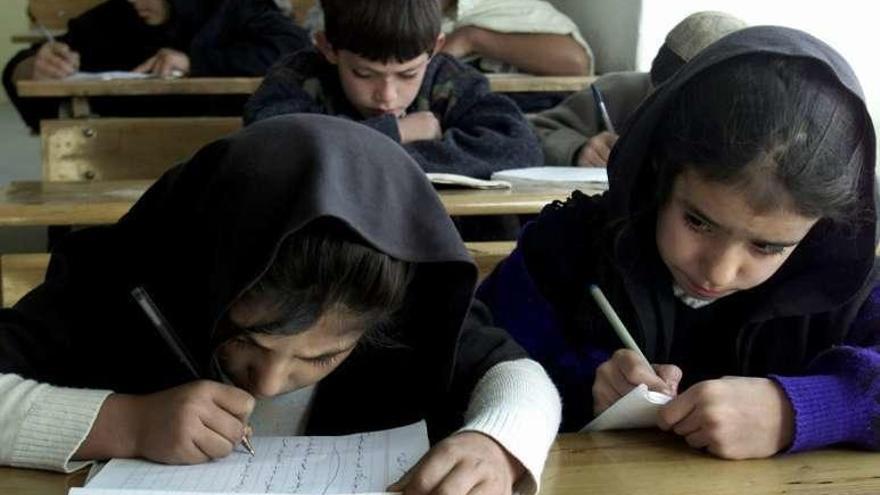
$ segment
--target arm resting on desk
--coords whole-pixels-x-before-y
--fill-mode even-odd
[[[72,462],[71,458],[86,438],[105,399],[112,392],[104,390],[77,389],[58,387],[26,379],[14,374],[0,374],[0,464],[5,465],[70,472],[89,464],[85,462]]]

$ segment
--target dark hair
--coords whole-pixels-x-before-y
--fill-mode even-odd
[[[247,295],[259,297],[269,297],[281,307],[285,324],[278,333],[294,334],[309,327],[330,310],[354,319],[367,330],[375,330],[388,323],[402,306],[407,288],[412,277],[413,268],[411,263],[398,260],[367,245],[349,229],[334,219],[318,219],[288,237],[281,245],[273,263]]]
[[[414,59],[423,54],[432,52],[441,29],[442,17],[439,0],[320,0],[324,14],[325,34],[328,41],[334,50],[346,50],[372,61],[387,62],[393,60],[400,63]]]
[[[865,132],[863,113],[857,100],[834,79],[829,69],[811,60],[752,55],[733,59],[686,83],[662,119],[652,139],[653,156],[659,161],[658,191],[660,205],[668,201],[675,178],[685,169],[695,171],[704,179],[733,186],[747,194],[750,202],[757,211],[768,211],[782,207],[790,207],[803,216],[841,221],[847,218],[857,199],[857,186],[861,171],[861,160],[852,160]]]

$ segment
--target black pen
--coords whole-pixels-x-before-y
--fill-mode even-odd
[[[178,358],[189,370],[195,379],[201,378],[200,374],[194,364],[193,359],[186,350],[176,333],[162,314],[152,299],[143,287],[139,286],[131,290],[132,296],[153,324],[162,338]],[[242,437],[241,442],[245,449],[254,457],[255,451],[246,435]]]
[[[609,115],[605,101],[600,91],[595,84],[591,84],[591,89],[595,103],[603,121],[606,131],[616,134],[614,127]]]

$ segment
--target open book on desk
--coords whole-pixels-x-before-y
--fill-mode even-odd
[[[177,495],[198,493],[251,494],[262,493],[303,494],[344,494],[384,492],[387,486],[395,482],[427,452],[429,447],[425,422],[388,430],[333,437],[252,437],[252,442],[257,455],[252,456],[239,447],[228,457],[199,465],[173,466],[132,459],[113,459],[82,488],[72,488],[68,495],[105,495],[129,493],[133,495]]]
[[[63,79],[66,81],[98,81],[121,80],[159,79],[159,77],[154,74],[129,71],[107,71],[103,72],[78,72]],[[182,77],[184,73],[176,71],[166,78],[174,79]]]
[[[607,169],[599,167],[534,167],[503,170],[492,174],[491,179],[509,182],[514,186],[554,186],[576,188],[600,185],[604,184],[607,188],[608,178]]]

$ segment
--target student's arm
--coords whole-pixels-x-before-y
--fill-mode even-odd
[[[819,356],[810,367],[806,376],[775,376],[771,377],[783,390],[794,411],[794,437],[788,450],[793,452],[819,448],[840,443],[851,444],[874,450],[880,450],[880,435],[876,425],[880,424],[880,359],[880,286],[874,288],[870,296],[862,306],[843,346],[835,347]]]
[[[512,65],[521,71],[538,75],[555,76],[578,76],[592,73],[592,61],[584,47],[569,35],[540,33],[504,33],[474,26],[464,26],[448,35],[443,51],[455,57],[462,57],[472,54],[501,61]]]
[[[443,132],[442,139],[412,142],[404,145],[426,172],[440,172],[460,174],[487,180],[493,172],[506,169],[543,165],[543,159],[537,138],[520,111],[510,99],[490,91],[485,77],[447,57],[433,78],[432,95],[435,100],[430,109],[440,121]],[[438,94],[443,87],[448,87],[445,96]]]
[[[105,399],[111,392],[107,390],[74,389],[53,386],[26,379],[14,374],[0,374],[0,464],[5,465],[68,472],[81,468],[86,463],[71,460],[89,432]]]
[[[270,0],[232,0],[226,2],[198,33],[191,44],[190,49],[191,74],[196,76],[263,76],[271,65],[283,55],[294,52],[311,44],[306,31],[287,18]]]
[[[546,164],[552,166],[576,165],[579,151],[586,143],[588,138],[599,133],[600,124],[597,120],[596,108],[592,93],[588,89],[576,93],[566,99],[557,106],[531,116],[529,120],[539,137],[541,142]]]
[[[320,85],[318,76],[314,72],[313,63],[303,60],[304,56],[292,55],[283,58],[271,68],[256,91],[248,100],[244,108],[243,119],[245,125],[276,116],[297,113],[310,113],[327,114],[326,109],[302,86],[306,80]]]

